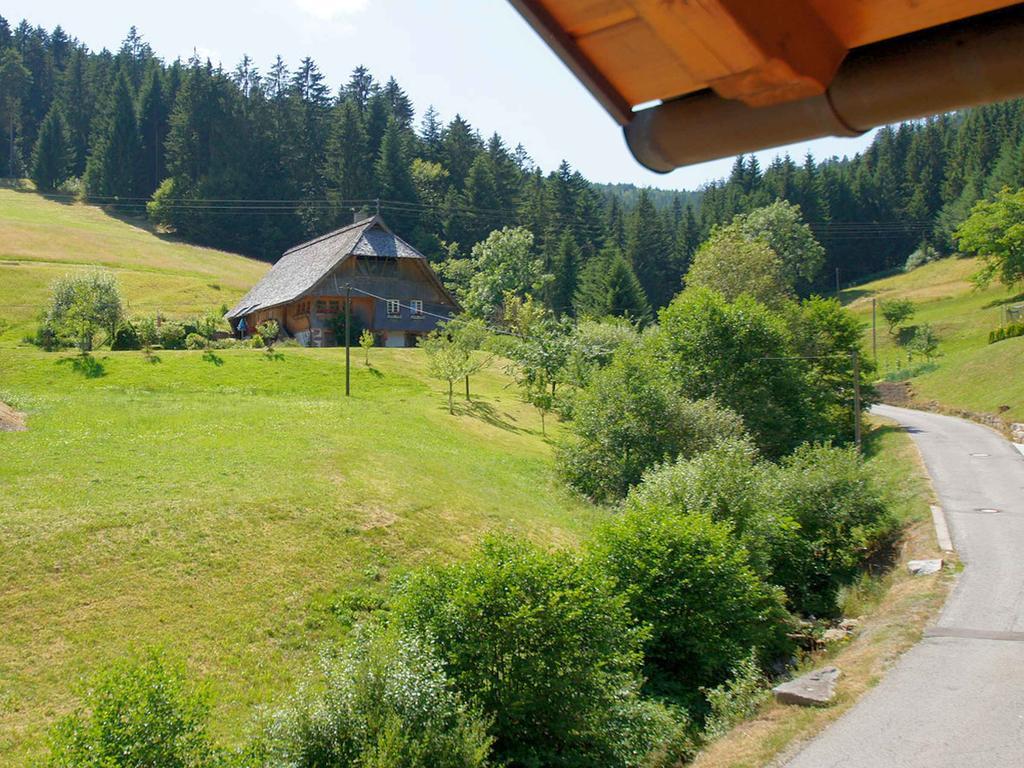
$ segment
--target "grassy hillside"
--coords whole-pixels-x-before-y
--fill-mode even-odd
[[[31,192],[0,188],[0,343],[18,341],[30,329],[53,281],[69,272],[100,266],[114,270],[127,300],[130,314],[154,314],[159,311],[168,316],[184,316],[235,302],[270,266],[266,263],[215,250],[188,245],[152,233],[141,221],[121,220],[96,207],[49,200]]]
[[[871,299],[884,300],[898,297],[911,299],[918,310],[909,325],[929,322],[939,335],[941,356],[936,359],[934,367],[910,378],[918,401],[936,400],[944,405],[978,412],[995,413],[1002,411],[1005,419],[1024,422],[1024,337],[988,345],[988,333],[1000,324],[1004,305],[1024,298],[996,283],[979,291],[969,280],[979,267],[977,260],[949,258],[929,264],[908,273],[885,278],[843,292],[844,302],[867,323],[866,349],[871,349]],[[906,367],[906,355],[889,336],[879,310],[877,331],[879,367],[882,374]]]
[[[19,344],[54,276],[97,263],[114,269],[134,310],[185,315],[233,302],[267,266],[229,254],[174,243],[85,205],[66,206],[25,193],[0,189],[0,316],[11,325],[0,344],[0,397],[28,414],[27,432],[0,432],[0,765],[24,765],[43,750],[46,728],[76,702],[81,680],[109,659],[152,644],[162,644],[213,685],[216,727],[232,742],[241,739],[257,708],[290,691],[326,641],[344,632],[354,595],[382,589],[387,575],[427,559],[460,557],[489,530],[513,530],[554,546],[573,543],[604,513],[569,496],[554,478],[551,451],[535,411],[519,401],[506,376],[495,367],[474,378],[475,400],[450,417],[441,383],[427,378],[419,350],[372,350],[369,368],[354,354],[353,398],[343,398],[343,354],[338,350],[235,350],[212,353],[159,351],[151,362],[140,352],[99,353],[86,365],[72,353],[46,353]]]

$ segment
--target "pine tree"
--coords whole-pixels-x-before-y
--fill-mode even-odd
[[[481,153],[474,161],[467,175],[462,196],[462,208],[457,217],[460,224],[458,241],[464,245],[469,246],[485,239],[491,230],[502,228],[502,218],[498,209],[500,204],[497,194],[496,182],[491,161],[486,154]]]
[[[88,81],[86,71],[87,55],[81,48],[75,48],[70,55],[64,77],[62,101],[74,156],[72,175],[81,176],[84,172],[88,153],[90,128],[94,112],[94,98]]]
[[[21,55],[15,48],[11,47],[0,52],[0,120],[6,130],[6,151],[3,156],[6,160],[5,175],[17,176],[22,173],[19,134],[21,123],[22,98],[27,94],[32,81],[31,73],[24,65]]]
[[[456,115],[443,132],[441,144],[441,162],[449,173],[452,183],[460,191],[464,186],[469,170],[480,151],[480,143],[470,126],[460,115]]]
[[[140,191],[143,195],[148,196],[152,194],[166,175],[166,165],[164,153],[164,143],[168,130],[169,109],[164,97],[161,72],[159,66],[152,66],[140,93],[138,116],[139,120],[140,150],[145,170]]]
[[[650,306],[640,283],[626,259],[618,249],[609,246],[587,264],[580,274],[578,287],[573,301],[577,316],[599,318],[614,316],[625,316],[640,322],[647,322],[651,316]]]
[[[414,116],[414,111],[411,100],[395,79],[390,77],[383,90],[383,94],[390,108],[391,113],[397,121],[401,129],[405,130],[411,128]]]
[[[39,188],[48,190],[53,189],[68,178],[73,166],[73,150],[69,141],[67,127],[59,103],[54,103],[41,126],[32,157],[31,177]]]
[[[441,153],[442,127],[439,114],[431,104],[422,117],[419,135],[424,159],[434,162],[439,162]]]
[[[627,225],[625,256],[636,276],[639,280],[651,305],[658,309],[667,304],[674,292],[674,285],[670,285],[666,272],[669,250],[662,228],[660,219],[645,188],[640,194],[636,208],[631,212]]]
[[[397,119],[392,117],[389,121],[380,146],[380,150],[375,165],[375,176],[378,195],[381,199],[403,203],[415,203],[416,199],[406,149],[406,136],[403,132]],[[416,214],[397,206],[391,216],[394,225],[401,231],[411,231],[415,225]]]
[[[100,198],[130,198],[138,195],[141,190],[141,180],[144,176],[140,144],[133,100],[127,76],[123,73],[117,79],[108,115],[104,115],[85,171],[85,185],[89,196]]]
[[[329,135],[323,174],[328,186],[328,196],[343,202],[369,198],[374,190],[373,167],[367,137],[362,116],[354,101],[347,99],[334,109]]]
[[[578,272],[581,265],[581,251],[571,232],[565,231],[558,243],[557,250],[547,271],[555,277],[549,285],[549,305],[556,314],[571,314],[577,288]]]

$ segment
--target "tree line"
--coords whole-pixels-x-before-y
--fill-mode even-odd
[[[799,287],[802,293],[831,289],[837,268],[843,281],[901,266],[912,252],[951,252],[952,234],[977,201],[1023,181],[1021,100],[883,128],[866,151],[852,158],[778,157],[763,170],[755,157],[738,156],[728,177],[690,193],[591,183],[565,161],[548,173],[537,167],[522,144],[512,147],[497,133],[485,138],[460,114],[446,121],[430,106],[418,117],[410,97],[393,77],[382,83],[360,65],[335,93],[311,57],[290,68],[279,56],[265,73],[247,56],[231,71],[199,59],[163,61],[133,27],[118,50],[94,52],[59,27],[51,32],[23,21],[14,28],[0,16],[0,176],[32,176],[40,188],[84,195],[87,199],[151,217],[188,240],[272,260],[293,243],[379,209],[397,231],[437,262],[462,260],[492,231],[514,225],[528,228],[545,271],[555,278],[544,299],[556,312],[575,313],[574,296],[631,293],[637,284],[652,311],[665,306],[678,289],[697,246],[718,226],[779,199],[797,204],[826,250],[820,268]]]

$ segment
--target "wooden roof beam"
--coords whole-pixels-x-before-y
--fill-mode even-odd
[[[747,0],[626,0],[629,4],[670,49],[695,80],[705,83],[723,98],[736,99],[755,107],[766,106],[822,94],[828,87],[846,53],[846,49],[833,31],[806,0],[777,0],[754,2]]]

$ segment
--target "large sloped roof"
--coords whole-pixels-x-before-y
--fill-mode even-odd
[[[662,172],[682,165],[829,135],[855,135],[876,125],[1024,95],[1024,72],[1019,63],[1024,38],[1024,5],[1013,0],[509,0],[624,130],[629,147],[643,164]]]
[[[350,255],[389,257],[427,260],[417,250],[389,230],[379,216],[373,216],[302,243],[287,250],[266,275],[225,316],[232,319],[258,311],[294,301],[307,292]],[[438,281],[438,285],[447,297],[447,292]]]

